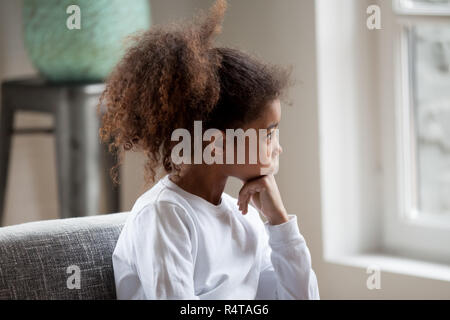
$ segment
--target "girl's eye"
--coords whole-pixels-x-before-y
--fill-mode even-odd
[[[270,132],[267,136],[268,140],[271,140],[273,132]]]

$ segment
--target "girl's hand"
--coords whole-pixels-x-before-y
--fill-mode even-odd
[[[239,209],[245,215],[248,211],[248,205],[250,201],[268,220],[271,225],[281,224],[288,221],[288,216],[284,206],[273,174],[262,176],[245,182],[239,193],[238,201]]]

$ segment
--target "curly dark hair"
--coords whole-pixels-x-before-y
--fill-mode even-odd
[[[161,26],[155,26],[132,38],[133,42],[117,65],[108,77],[105,89],[100,99],[97,111],[100,115],[101,105],[106,109],[102,114],[102,126],[99,131],[102,143],[109,142],[109,151],[118,155],[118,163],[109,171],[113,180],[117,185],[118,168],[122,163],[124,151],[131,150],[143,151],[147,157],[145,165],[145,182],[154,182],[157,168],[162,165],[167,173],[179,170],[171,161],[171,152],[173,145],[170,140],[172,132],[178,128],[185,128],[192,132],[195,119],[203,121],[203,129],[212,128],[222,129],[229,128],[236,128],[260,116],[268,102],[277,98],[282,99],[286,88],[293,84],[290,78],[291,68],[283,68],[261,62],[260,59],[234,48],[212,47],[213,38],[221,31],[221,25],[227,5],[226,0],[217,0],[207,13],[200,11],[193,20]]]

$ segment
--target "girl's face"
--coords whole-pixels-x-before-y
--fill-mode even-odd
[[[279,164],[279,156],[282,151],[281,145],[279,144],[278,129],[278,125],[281,119],[281,108],[279,99],[276,99],[267,105],[262,115],[257,119],[249,123],[241,129],[245,132],[253,131],[256,136],[256,146],[251,147],[249,138],[245,139],[245,164],[238,164],[238,155],[244,151],[240,149],[236,140],[234,142],[234,160],[233,164],[226,164],[225,167],[228,175],[236,177],[244,181],[264,175],[277,173]],[[230,145],[230,141],[225,141],[225,150]]]

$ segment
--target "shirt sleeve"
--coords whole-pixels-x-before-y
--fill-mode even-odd
[[[320,300],[318,285],[316,276],[311,266],[311,256],[305,240],[298,228],[296,215],[288,215],[289,221],[278,225],[270,225],[266,220],[264,227],[261,231],[261,240],[263,244],[262,260],[258,288],[255,300],[304,300],[309,299],[316,300]]]
[[[137,231],[134,237],[134,242],[136,262],[135,266],[147,300],[182,300],[186,299],[195,300],[199,299],[194,292],[193,263],[191,233],[194,227],[191,219],[181,207],[169,202],[158,201],[155,205],[149,206],[139,212],[134,222]]]

